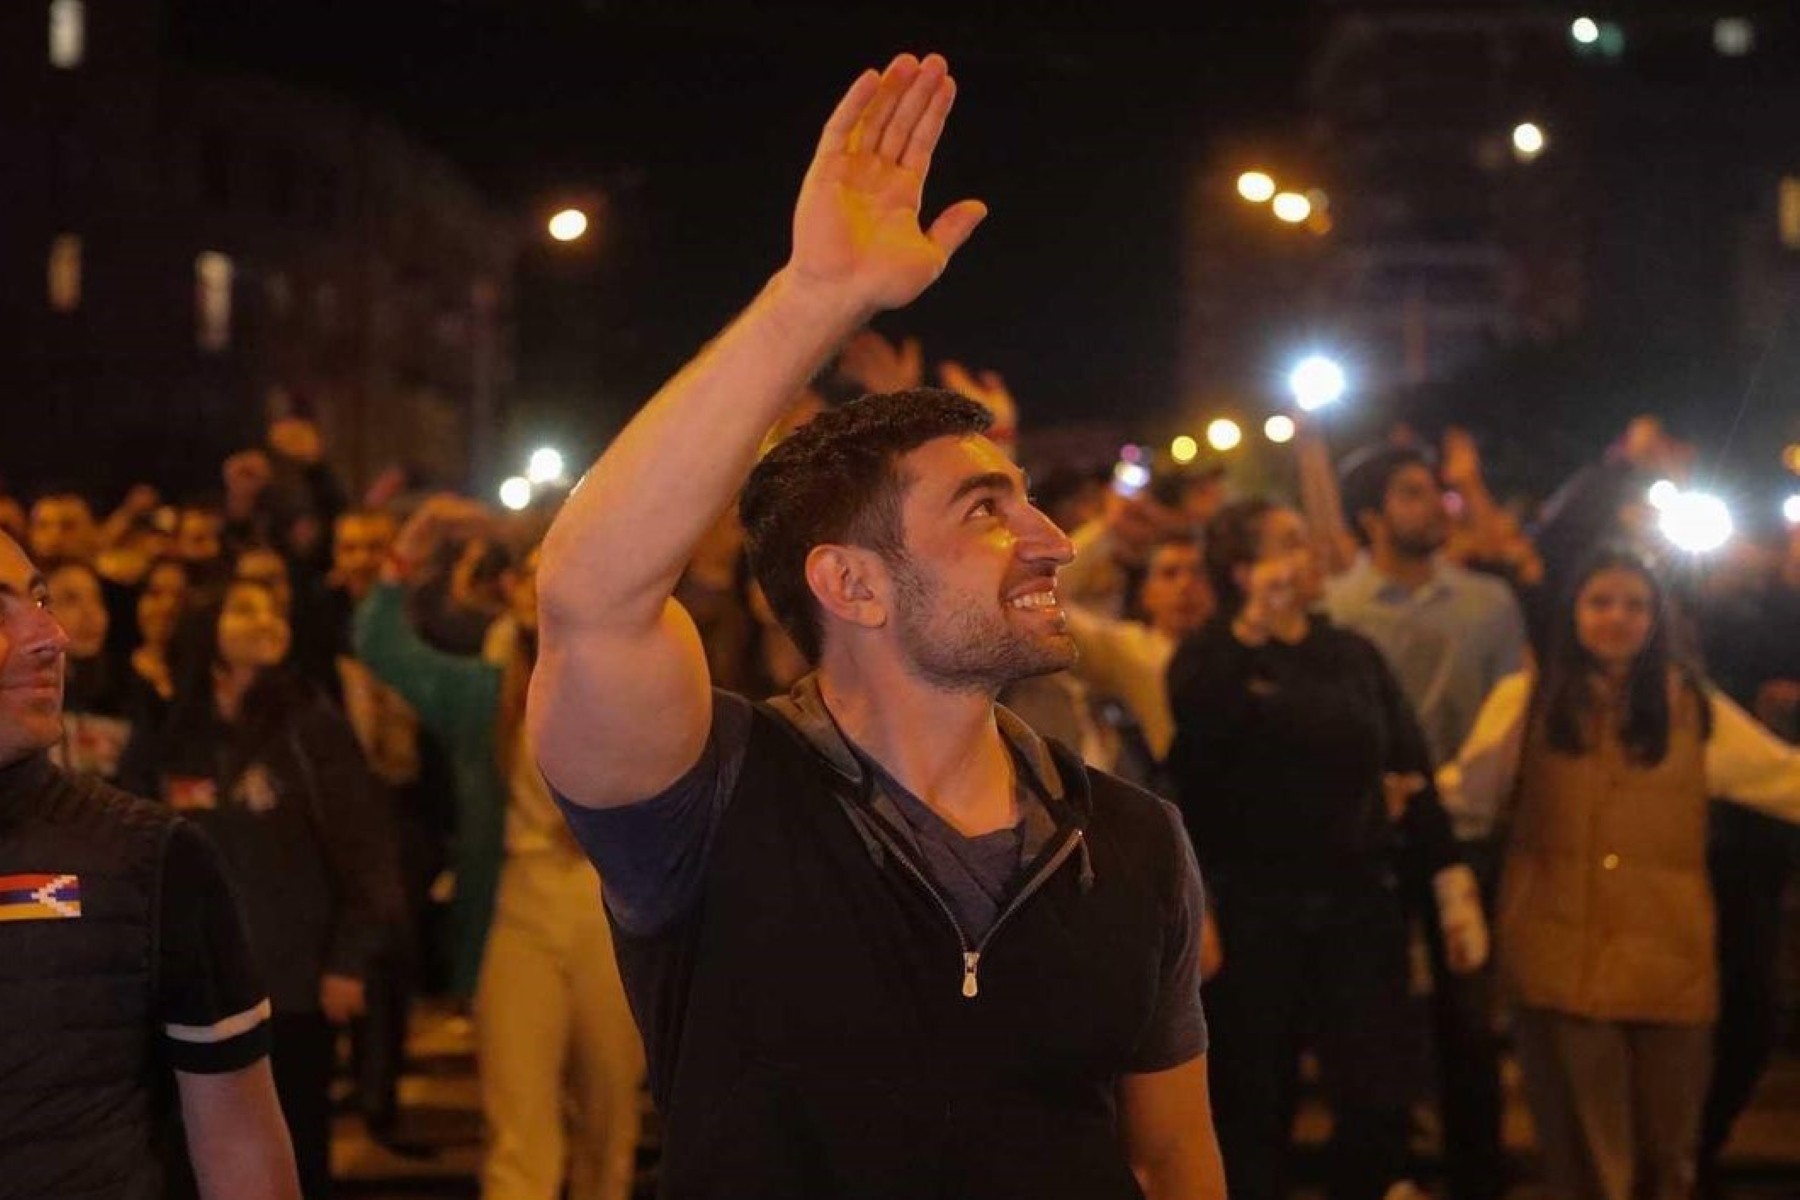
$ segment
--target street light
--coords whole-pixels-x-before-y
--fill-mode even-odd
[[[1284,414],[1277,414],[1269,417],[1264,424],[1264,432],[1269,441],[1276,444],[1284,444],[1292,440],[1296,434],[1296,425],[1292,418]]]
[[[512,511],[521,511],[528,507],[532,500],[532,486],[529,480],[520,476],[513,476],[503,481],[499,488],[499,499],[506,508]]]
[[[1784,500],[1782,508],[1783,517],[1789,524],[1800,525],[1800,494],[1791,494]]]
[[[1520,162],[1530,162],[1542,154],[1547,144],[1547,138],[1543,128],[1532,122],[1521,122],[1512,129],[1511,139],[1514,155]]]
[[[1348,387],[1344,369],[1334,360],[1322,354],[1313,354],[1302,359],[1291,371],[1288,378],[1289,389],[1302,411],[1311,412],[1337,402]]]
[[[1176,437],[1171,442],[1170,453],[1173,460],[1178,464],[1186,465],[1194,461],[1199,452],[1199,444],[1192,436],[1184,434]]]
[[[1312,202],[1303,194],[1292,192],[1282,192],[1273,197],[1272,210],[1277,219],[1290,224],[1299,224],[1305,222],[1313,211]]]
[[[550,218],[547,228],[551,237],[557,241],[566,243],[578,240],[588,231],[589,220],[586,214],[578,209],[570,208],[559,211]]]
[[[533,452],[529,458],[525,477],[530,484],[543,485],[561,482],[564,477],[564,460],[559,451],[550,447],[542,447]]]
[[[1592,17],[1582,16],[1575,19],[1570,25],[1570,36],[1577,43],[1581,45],[1592,45],[1599,41],[1601,34],[1600,26]]]
[[[1667,479],[1660,479],[1651,485],[1647,493],[1647,500],[1651,507],[1660,512],[1666,510],[1670,504],[1679,498],[1680,490],[1675,483]]]
[[[1252,203],[1264,203],[1276,194],[1276,184],[1272,177],[1261,171],[1248,171],[1239,175],[1236,184],[1238,193],[1243,199]]]
[[[1206,432],[1208,444],[1214,449],[1221,452],[1228,451],[1239,445],[1242,439],[1242,430],[1236,422],[1228,418],[1218,418],[1209,423]]]
[[[1689,491],[1680,493],[1661,509],[1658,525],[1665,537],[1679,549],[1692,554],[1703,554],[1719,549],[1731,538],[1735,526],[1728,508],[1721,498],[1704,492]]]

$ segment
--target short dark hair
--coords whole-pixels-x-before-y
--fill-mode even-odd
[[[1426,451],[1417,446],[1378,444],[1354,452],[1343,459],[1339,466],[1339,481],[1345,516],[1355,537],[1366,547],[1370,539],[1359,518],[1363,512],[1372,511],[1378,514],[1383,510],[1388,489],[1394,476],[1407,467],[1422,466],[1435,475],[1435,462]]]
[[[829,543],[862,545],[893,561],[904,555],[901,503],[907,483],[898,470],[898,458],[937,438],[982,434],[992,425],[992,416],[983,406],[953,391],[925,388],[864,397],[824,411],[777,443],[753,469],[738,501],[750,565],[772,611],[810,662],[818,663],[823,643],[822,615],[805,579],[805,560],[814,546]]]
[[[1264,497],[1251,497],[1226,504],[1208,523],[1204,538],[1204,548],[1206,571],[1223,614],[1234,617],[1248,598],[1234,576],[1238,567],[1255,562],[1261,557],[1261,542],[1265,517],[1278,506]]]

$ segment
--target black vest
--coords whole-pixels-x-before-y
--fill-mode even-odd
[[[153,1007],[157,889],[162,849],[173,818],[157,807],[95,782],[66,777],[40,757],[0,770],[0,875],[7,890],[0,897],[0,1163],[0,1199],[137,1200],[161,1195],[161,1172],[152,1151],[160,1103]],[[57,882],[37,900],[28,885],[30,876],[57,876]]]
[[[667,1119],[660,1194],[673,1200],[843,1197],[855,1200],[1080,1196],[1085,1200],[1139,1198],[1116,1128],[1114,1088],[1153,1019],[1171,912],[1179,900],[1184,860],[1162,801],[1082,765],[1055,746],[1068,804],[1052,806],[1062,828],[1027,878],[1056,863],[1024,902],[1004,914],[980,952],[978,994],[969,998],[964,947],[940,900],[833,768],[779,717],[758,708],[740,780],[715,832],[700,906],[668,932],[644,939],[614,930],[621,967],[646,1042],[655,1099]]]

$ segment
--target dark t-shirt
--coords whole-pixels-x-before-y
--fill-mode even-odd
[[[175,1070],[200,1074],[230,1072],[254,1063],[269,1052],[269,1003],[255,971],[241,914],[217,852],[197,827],[185,820],[178,822],[167,841],[161,885],[155,1014],[161,1026],[161,1046],[165,1060]]]
[[[669,927],[699,901],[713,836],[738,781],[752,731],[753,707],[736,693],[714,691],[713,724],[698,762],[661,794],[635,804],[605,809],[584,808],[553,792],[577,838],[601,875],[607,906],[622,929],[646,937]],[[904,819],[923,867],[972,942],[991,926],[1019,881],[1023,864],[1033,859],[1055,829],[1043,804],[1021,786],[1021,823],[975,839],[963,837],[897,784],[876,765],[876,782]],[[1134,1073],[1170,1069],[1206,1051],[1208,1034],[1200,999],[1199,948],[1203,897],[1198,868],[1177,814],[1170,805],[1170,830],[1183,848],[1186,865],[1181,903],[1171,919],[1156,1017],[1131,1065]],[[833,737],[828,719],[801,730],[814,740]],[[1029,773],[1031,757],[1014,746],[1022,777]],[[834,748],[840,760],[856,752],[840,740]]]

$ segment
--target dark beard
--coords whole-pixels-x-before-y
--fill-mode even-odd
[[[996,696],[1007,685],[1035,676],[1053,673],[1073,666],[1076,658],[1072,642],[1065,635],[1060,643],[1036,641],[1005,628],[999,637],[974,611],[959,611],[951,618],[946,636],[933,637],[918,624],[918,617],[931,611],[937,587],[906,559],[889,561],[897,587],[896,627],[914,674],[923,680],[946,691]]]

